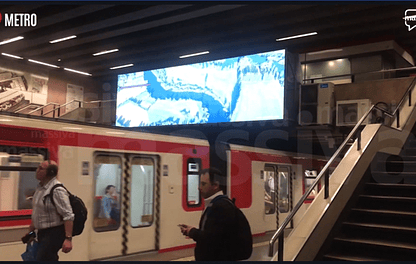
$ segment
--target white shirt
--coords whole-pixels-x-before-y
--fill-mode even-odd
[[[60,183],[55,177],[46,184],[44,186],[38,185],[33,198],[33,209],[31,218],[35,228],[38,229],[42,229],[49,228],[61,225],[67,220],[74,221],[74,215],[69,200],[69,194],[65,189],[61,187],[57,187],[53,192],[53,198],[55,203],[55,207],[52,203],[50,198],[46,198],[44,204],[43,197],[49,194],[51,189],[54,185]]]
[[[205,199],[204,198],[205,208],[204,212],[208,206],[214,198],[220,195],[223,195],[223,191],[221,190],[216,193]]]

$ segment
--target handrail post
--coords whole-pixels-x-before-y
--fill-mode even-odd
[[[409,90],[409,96],[408,94],[409,100],[409,108],[411,105],[411,96],[412,90],[413,89]]]
[[[41,110],[41,116],[43,116],[43,107]]]
[[[62,108],[58,108],[58,116],[57,116],[59,119],[60,115],[60,109]]]
[[[81,101],[79,101],[79,108],[81,108]]]
[[[269,241],[269,257],[273,257],[274,245],[274,243],[270,243]]]
[[[329,196],[329,170],[326,170],[325,175],[324,181],[325,183],[325,194],[324,198],[327,199]]]
[[[361,148],[361,132],[362,132],[360,128],[357,132],[357,150],[360,150]]]
[[[397,111],[397,120],[396,118],[397,124],[397,128],[399,128],[400,124],[399,120],[400,116],[400,113],[399,115],[400,111]]]
[[[278,261],[283,261],[283,248],[284,236],[284,232],[281,232],[283,233],[279,236],[278,241]]]

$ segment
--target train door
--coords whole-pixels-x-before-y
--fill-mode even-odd
[[[286,165],[266,164],[264,168],[264,173],[263,177],[264,181],[265,199],[265,204],[264,202],[266,219],[275,218],[275,224],[273,229],[277,229],[280,224],[281,224],[291,211],[291,201],[292,197],[291,190],[291,166]]]
[[[114,153],[96,153],[94,156],[94,182],[95,188],[93,222],[93,230],[91,237],[90,259],[95,259],[128,254],[152,250],[156,249],[155,241],[156,237],[155,208],[154,197],[155,197],[156,161],[156,157],[141,155],[125,155]]]

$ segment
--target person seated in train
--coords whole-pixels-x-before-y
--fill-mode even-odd
[[[235,213],[233,204],[227,201],[227,199],[221,199],[223,192],[220,188],[221,172],[212,168],[200,170],[200,184],[199,188],[201,196],[204,198],[205,205],[205,209],[200,220],[199,228],[184,224],[180,224],[179,226],[183,235],[187,236],[196,241],[195,254],[195,261],[201,261],[224,260],[234,260],[232,256],[230,256],[229,246],[233,235],[232,231],[235,224]]]
[[[102,199],[101,201],[101,205],[100,218],[104,218],[108,220],[109,225],[114,225],[119,224],[120,220],[120,211],[118,207],[117,194],[117,193],[116,189],[114,185],[108,185],[105,189],[105,194]]]
[[[274,181],[273,177],[269,177],[267,181],[266,179],[264,186],[265,190],[265,209],[266,213],[271,213],[274,211],[275,195],[275,190]]]

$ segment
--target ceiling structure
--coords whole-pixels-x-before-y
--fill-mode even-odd
[[[394,40],[412,56],[416,56],[416,29],[409,30],[403,18],[407,10],[413,7],[408,3],[404,4],[384,3],[380,4],[349,2],[320,3],[308,2],[297,3],[277,2],[229,2],[225,4],[220,2],[128,2],[104,2],[63,2],[57,3],[53,2],[33,3],[6,2],[0,6],[0,12],[3,18],[1,22],[0,42],[21,35],[24,39],[0,46],[0,52],[22,57],[24,62],[30,59],[89,73],[94,77],[104,81],[117,78],[117,74],[179,65],[269,51],[285,48],[294,53],[303,53],[386,40]],[[37,22],[36,27],[5,27],[5,15],[16,13],[36,14]],[[277,42],[275,39],[317,31],[317,35]],[[209,50],[209,54],[182,59],[178,56]],[[74,35],[74,39],[52,44],[48,41]],[[117,48],[118,52],[97,56],[91,55],[98,52]],[[109,68],[132,63],[132,67],[114,70]],[[410,11],[406,15],[413,15],[416,11]]]

